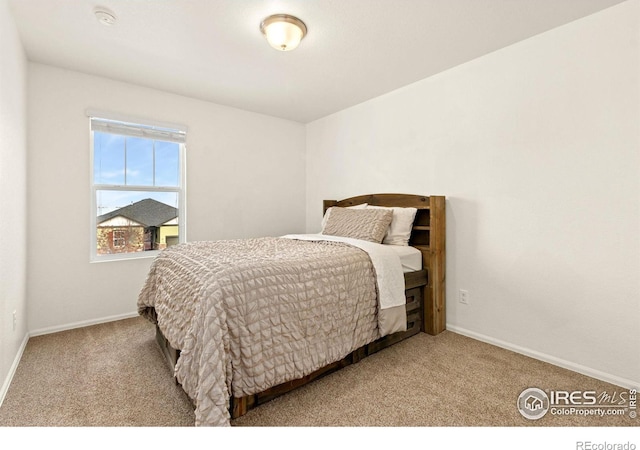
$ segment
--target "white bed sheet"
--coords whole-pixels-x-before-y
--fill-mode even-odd
[[[393,249],[393,250],[399,257],[402,264],[403,273],[422,270],[423,266],[422,252],[416,248],[411,246],[406,246],[388,245],[388,247]]]

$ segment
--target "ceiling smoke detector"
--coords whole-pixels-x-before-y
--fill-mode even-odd
[[[116,22],[116,18],[115,14],[103,8],[97,8],[94,12],[96,17],[99,22],[106,26],[113,26]]]

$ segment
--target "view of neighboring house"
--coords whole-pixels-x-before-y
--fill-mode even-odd
[[[148,198],[97,217],[97,254],[104,254],[137,252],[163,249],[167,247],[178,243],[178,209],[158,201]]]

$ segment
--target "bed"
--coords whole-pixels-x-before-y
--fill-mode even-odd
[[[166,248],[153,262],[138,298],[138,312],[156,325],[156,340],[174,368],[174,375],[194,404],[197,426],[224,426],[254,407],[422,331],[434,335],[445,330],[445,197],[402,194],[371,194],[340,200],[324,200],[322,233],[221,241],[192,242]]]

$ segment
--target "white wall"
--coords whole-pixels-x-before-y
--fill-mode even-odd
[[[26,231],[27,211],[26,205],[27,179],[26,169],[27,153],[26,99],[27,93],[27,62],[7,0],[0,0],[0,199],[0,387],[0,404],[4,396],[9,379],[17,364],[17,357],[27,334],[26,299],[26,275],[27,253]],[[13,327],[13,311],[17,312],[17,321],[15,331]]]
[[[447,320],[449,328],[621,384],[640,384],[640,116],[639,73],[640,1],[632,0],[307,125],[307,232],[317,232],[321,217],[320,201],[376,192],[395,192],[447,196]],[[470,291],[470,305],[457,304],[457,291],[462,288]]]
[[[187,240],[242,238],[300,232],[304,231],[305,189],[305,129],[302,124],[248,112],[106,79],[38,64],[29,64],[29,102],[28,211],[29,215],[28,288],[29,330],[35,333],[137,312],[136,300],[150,264],[150,259],[95,263],[89,264],[89,207],[90,203],[89,144],[89,123],[84,110],[91,108],[188,126],[187,149]]]

